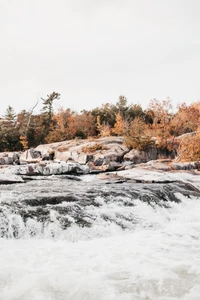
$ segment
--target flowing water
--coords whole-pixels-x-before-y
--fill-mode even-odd
[[[81,180],[67,176],[51,176],[28,181],[24,184],[0,185],[0,300],[138,300],[142,299],[155,300],[200,300],[200,193],[190,185],[178,182],[161,184],[155,183],[139,183],[118,181],[114,182],[101,181],[89,176],[83,176]]]

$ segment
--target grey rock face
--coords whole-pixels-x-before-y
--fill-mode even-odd
[[[124,155],[124,160],[126,161],[130,161],[136,164],[141,163],[143,163],[148,162],[148,161],[157,159],[157,151],[156,147],[153,147],[146,151],[141,151],[134,149],[133,149],[129,152]]]
[[[0,165],[9,165],[18,164],[19,160],[19,153],[13,152],[4,152],[0,153]]]

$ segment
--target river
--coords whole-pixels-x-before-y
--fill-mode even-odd
[[[80,178],[71,176],[60,176],[38,177],[34,180],[27,179],[27,183],[0,185],[0,300],[160,300],[199,300],[200,290],[200,193],[191,186],[180,182],[164,183],[135,183],[135,182],[99,180],[94,176],[87,175]]]

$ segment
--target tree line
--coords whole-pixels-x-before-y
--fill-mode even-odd
[[[16,114],[13,108],[9,105],[4,115],[0,119],[0,152],[11,151],[22,151],[40,144],[58,142],[75,138],[84,139],[91,137],[124,136],[127,146],[140,150],[146,150],[150,147],[155,146],[159,149],[170,153],[179,149],[179,154],[180,160],[199,160],[200,156],[200,135],[198,131],[200,123],[200,101],[189,105],[185,103],[179,104],[174,114],[171,100],[168,98],[162,101],[154,99],[149,102],[148,108],[144,110],[139,104],[130,104],[129,106],[125,96],[120,96],[116,104],[106,103],[99,107],[89,110],[84,110],[79,113],[68,108],[60,108],[56,111],[53,110],[53,104],[60,99],[60,94],[54,91],[44,99],[42,97],[42,108],[39,114],[35,114],[34,109],[37,104],[30,110],[22,110],[20,113]],[[185,138],[179,140],[177,137],[185,134]]]

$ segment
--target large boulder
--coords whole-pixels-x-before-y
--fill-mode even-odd
[[[54,152],[54,159],[62,161],[72,161],[84,165],[90,162],[94,162],[94,165],[99,166],[107,165],[111,162],[120,162],[123,160],[124,154],[130,150],[124,144],[124,138],[120,137],[106,137],[104,138],[95,139],[87,140],[74,140],[55,143],[43,145],[38,146],[35,150],[41,152],[42,156],[47,156],[51,148]]]
[[[124,155],[124,161],[129,161],[135,164],[143,163],[148,162],[148,161],[157,159],[157,155],[158,155],[156,147],[152,147],[148,149],[150,150],[144,151],[140,151],[136,149],[133,149]]]
[[[41,160],[42,156],[40,151],[34,149],[34,148],[30,148],[32,149],[27,150],[20,155],[20,164],[22,164],[28,162],[37,162]]]
[[[19,153],[15,152],[1,152],[0,155],[0,165],[8,165],[19,164]]]
[[[81,151],[82,145],[86,144],[86,140],[68,140],[70,141],[66,141],[48,144],[40,145],[34,150],[40,151],[44,160],[45,158],[49,159],[49,154],[53,152],[54,152],[54,159],[67,162],[65,161],[73,161],[82,164],[86,164],[88,160],[88,156],[84,153]]]
[[[104,164],[108,164],[111,162],[122,162],[123,159],[125,154],[129,151],[128,147],[122,144],[121,145],[117,143],[109,143],[105,145],[102,144],[102,149],[96,151],[93,156],[93,160],[95,165],[99,166]]]

